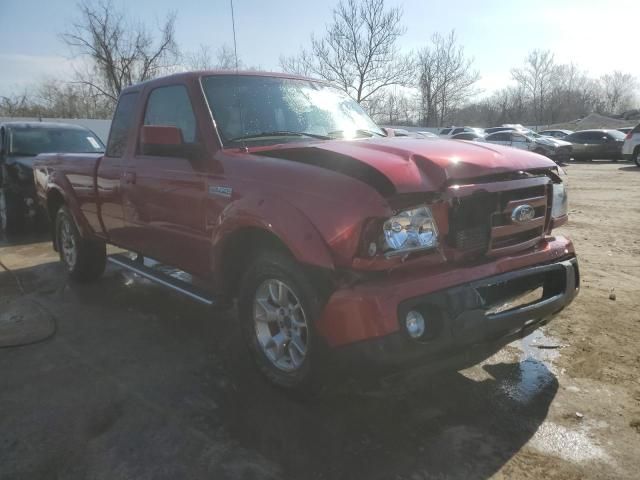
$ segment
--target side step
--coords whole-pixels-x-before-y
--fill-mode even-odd
[[[109,261],[132,272],[158,284],[187,296],[199,302],[209,306],[215,306],[217,302],[215,297],[205,290],[194,285],[188,281],[176,277],[178,275],[188,278],[191,276],[179,270],[167,267],[150,259],[141,257],[131,258],[125,254],[115,254],[107,257]]]

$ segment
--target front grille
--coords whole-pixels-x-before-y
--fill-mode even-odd
[[[469,194],[468,191],[458,189],[450,191],[453,197],[449,217],[449,232],[447,240],[449,246],[463,253],[483,253],[496,256],[531,247],[541,239],[547,227],[548,195],[548,186],[549,180],[545,177],[538,177],[517,183],[523,187],[509,190],[500,190],[501,185],[496,183],[485,189]],[[513,211],[521,205],[530,205],[534,209],[533,219],[519,223],[512,220]]]

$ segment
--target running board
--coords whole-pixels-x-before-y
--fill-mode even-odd
[[[124,254],[115,254],[107,257],[109,261],[132,272],[160,285],[178,292],[206,305],[211,306],[216,305],[216,300],[211,294],[187,281],[182,280],[162,271],[157,267],[164,267],[164,266],[152,260],[141,257],[133,259]],[[177,273],[183,273],[183,272],[173,269]]]

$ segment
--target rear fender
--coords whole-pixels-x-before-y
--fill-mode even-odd
[[[66,176],[60,174],[55,171],[49,173],[45,189],[46,195],[46,206],[49,211],[49,202],[55,192],[61,196],[65,205],[71,213],[82,237],[89,237],[94,234],[93,230],[88,223],[82,212],[72,187]],[[52,222],[56,221],[53,217]]]

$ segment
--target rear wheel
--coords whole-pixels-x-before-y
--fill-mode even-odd
[[[319,315],[321,302],[317,290],[299,265],[286,253],[275,251],[268,251],[259,254],[249,267],[243,278],[238,301],[239,314],[247,344],[261,372],[275,385],[291,389],[299,389],[308,385],[311,380],[316,351],[315,342],[314,323]]]
[[[0,231],[7,233],[14,233],[20,230],[23,224],[24,216],[24,207],[22,199],[20,195],[6,188],[2,188],[0,191]]]
[[[57,212],[55,224],[55,238],[60,258],[71,278],[78,281],[92,281],[101,276],[106,266],[106,246],[104,242],[94,239],[83,238],[80,234],[74,219],[67,207],[63,205]]]

